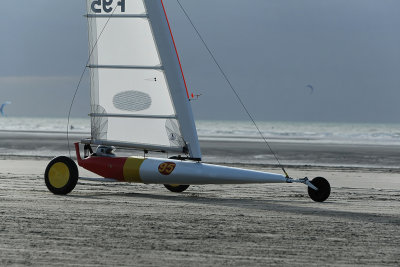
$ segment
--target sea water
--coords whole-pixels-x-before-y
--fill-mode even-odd
[[[323,143],[356,144],[369,144],[400,145],[400,124],[357,123],[310,122],[257,122],[257,126],[261,131],[263,136],[269,141],[298,142]],[[17,117],[0,117],[0,131],[34,132],[59,133],[65,133],[68,127],[69,133],[74,133],[87,135],[90,134],[90,118],[71,118],[68,125],[68,120],[65,118],[39,118]],[[196,124],[199,137],[200,140],[222,140],[233,141],[237,140],[250,142],[261,141],[261,137],[258,131],[252,123],[248,121],[214,121],[198,120]]]

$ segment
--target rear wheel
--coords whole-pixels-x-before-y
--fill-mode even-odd
[[[164,184],[164,185],[169,191],[179,193],[184,191],[190,186],[188,185],[182,185],[168,184]]]
[[[330,184],[329,183],[325,178],[321,177],[315,177],[311,182],[314,186],[318,188],[318,190],[315,190],[309,187],[308,188],[308,193],[311,199],[317,202],[321,202],[325,201],[329,197],[331,190]]]
[[[78,179],[78,169],[74,161],[69,158],[64,156],[60,156],[53,159],[48,165],[45,171],[44,180],[45,178],[45,183],[47,187],[52,193],[60,195],[65,195],[71,192],[75,187],[77,183]]]

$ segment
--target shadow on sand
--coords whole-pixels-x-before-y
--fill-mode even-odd
[[[316,205],[312,207],[304,207],[305,201],[310,202],[307,195],[307,200],[300,200],[296,199],[290,200],[276,199],[278,200],[256,199],[234,198],[220,198],[212,196],[208,193],[172,193],[170,195],[147,193],[140,193],[112,192],[108,193],[89,193],[85,195],[72,195],[66,196],[72,198],[103,199],[109,197],[114,197],[142,199],[150,199],[162,201],[188,203],[192,204],[228,207],[243,209],[251,209],[263,211],[273,211],[292,214],[310,216],[337,217],[344,218],[356,221],[380,223],[389,224],[400,225],[400,217],[386,215],[382,215],[370,213],[334,210],[333,201],[327,201],[323,203],[312,203]]]

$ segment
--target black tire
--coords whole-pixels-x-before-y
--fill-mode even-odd
[[[79,175],[78,174],[78,170],[77,166],[73,160],[67,157],[63,156],[59,156],[50,161],[46,168],[44,177],[47,188],[53,193],[59,195],[65,195],[71,192],[75,187],[77,183]]]
[[[331,190],[330,184],[329,183],[325,178],[321,177],[315,177],[311,182],[314,186],[318,188],[318,190],[315,190],[309,187],[308,188],[308,193],[311,199],[317,202],[321,202],[325,201],[329,197]]]
[[[184,191],[188,188],[189,188],[190,185],[174,185],[164,184],[164,185],[169,191],[177,193],[180,193]]]

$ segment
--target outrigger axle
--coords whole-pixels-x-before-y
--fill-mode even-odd
[[[320,202],[324,201],[329,197],[330,191],[330,186],[328,181],[321,177],[314,178],[311,182],[308,178],[296,179],[279,174],[208,164],[203,163],[196,161],[187,161],[172,159],[128,157],[117,157],[109,151],[104,154],[94,153],[82,159],[80,155],[79,143],[75,143],[76,153],[78,164],[82,167],[103,177],[112,179],[123,182],[130,182],[150,184],[164,184],[170,191],[177,192],[181,192],[187,189],[189,185],[200,184],[234,184],[257,183],[302,183],[308,186],[308,192],[310,197],[315,201]],[[45,175],[46,184],[50,191],[56,194],[66,194],[73,190],[76,184],[78,177],[78,170],[74,161],[66,157],[59,157],[52,160],[47,167]]]
[[[308,186],[308,187],[313,189],[314,190],[318,190],[318,188],[311,183],[307,177],[299,179],[290,178],[286,178],[286,182],[289,183],[302,183]]]

